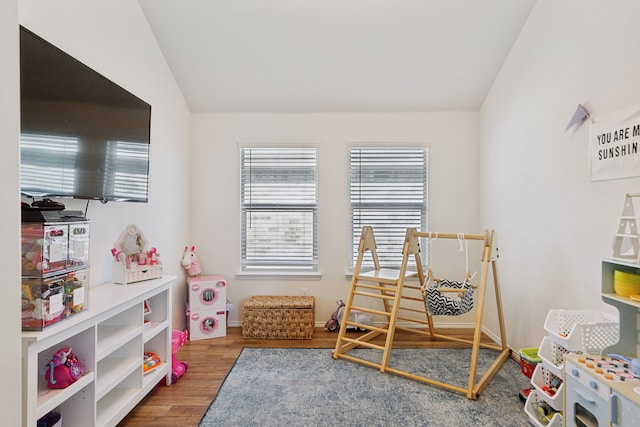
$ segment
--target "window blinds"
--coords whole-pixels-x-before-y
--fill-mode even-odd
[[[283,148],[241,148],[241,203],[242,225],[241,248],[241,267],[243,271],[276,270],[317,271],[318,256],[317,239],[317,149],[313,147]]]
[[[402,247],[407,227],[426,230],[427,216],[427,149],[423,147],[351,147],[350,152],[350,188],[349,195],[350,201],[352,254],[351,259],[351,267],[355,265],[361,228],[366,225],[373,226],[376,239],[377,251],[381,264],[387,267],[399,266],[402,258]],[[366,259],[367,268],[373,264]]]

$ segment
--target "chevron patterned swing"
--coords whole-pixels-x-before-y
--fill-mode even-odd
[[[343,359],[379,369],[383,373],[392,373],[428,384],[464,394],[469,399],[476,400],[511,353],[507,345],[496,264],[497,252],[494,252],[494,231],[487,231],[483,234],[448,234],[416,231],[412,228],[407,228],[402,251],[402,262],[399,269],[381,268],[378,258],[376,244],[372,227],[366,225],[362,230],[358,250],[358,255],[351,283],[351,287],[343,312],[336,344],[332,354],[333,359]],[[462,241],[475,240],[482,242],[482,273],[477,287],[474,334],[471,340],[436,333],[430,308],[422,294],[429,282],[435,282],[430,269],[425,276],[420,257],[420,239],[437,237]],[[471,345],[471,362],[460,369],[468,370],[468,382],[466,387],[448,383],[393,367],[391,354],[396,330],[419,334],[434,341],[440,339]],[[499,333],[496,343],[482,342],[482,322],[486,289],[490,270],[492,273]],[[477,373],[478,358],[480,348],[496,351],[495,359],[484,373]],[[378,322],[367,325],[350,320],[352,310],[365,312],[386,319],[386,324]],[[466,295],[473,300],[472,289],[452,289],[454,285],[445,286],[441,280],[440,291],[459,294],[461,300]],[[369,356],[365,357],[350,350],[364,348],[382,351],[379,359]],[[374,265],[374,271],[360,271],[365,255],[370,255]],[[348,327],[364,330],[359,336],[345,334]],[[415,260],[415,270],[407,268],[410,259]],[[429,350],[425,349],[425,366],[429,365]],[[383,309],[373,308],[376,304],[381,304]],[[464,284],[471,279],[468,274]],[[367,299],[371,304],[363,304]],[[410,282],[417,279],[417,284]]]
[[[460,252],[465,252],[466,264],[466,274],[463,282],[447,279],[439,279],[434,276],[432,270],[432,247],[431,242],[439,237],[437,232],[435,238],[428,238],[428,244],[429,266],[426,280],[422,288],[422,292],[425,303],[425,307],[429,315],[443,315],[454,316],[461,315],[470,311],[473,307],[473,291],[476,286],[472,285],[470,281],[475,274],[469,273],[468,260],[468,241],[463,238],[463,233],[458,233],[458,239],[460,247]]]

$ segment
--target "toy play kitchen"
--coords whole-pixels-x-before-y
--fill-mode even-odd
[[[614,258],[602,260],[601,296],[604,302],[614,307],[618,314],[618,319],[613,319],[603,313],[591,311],[565,310],[551,310],[545,322],[545,329],[548,333],[538,349],[542,363],[533,374],[532,384],[541,386],[527,397],[525,409],[533,425],[540,426],[592,427],[601,426],[625,427],[639,425],[640,415],[640,327],[638,321],[640,288],[635,287],[640,281],[640,244],[634,256],[623,259],[620,253],[614,253]],[[558,412],[544,422],[537,422],[535,409],[536,397],[553,407]],[[544,393],[553,391],[552,382],[557,378],[565,379],[552,396]],[[621,231],[626,220],[628,216],[621,218]],[[535,374],[542,372],[547,376]]]
[[[588,355],[594,351],[586,351],[582,354],[566,354],[565,359],[565,426],[607,426],[622,427],[638,425],[640,418],[640,385],[638,355],[640,351],[640,327],[638,315],[640,308],[640,235],[637,222],[640,217],[635,213],[634,202],[640,199],[640,194],[626,194],[617,230],[614,238],[612,258],[602,260],[601,296],[603,301],[617,309],[619,316],[619,337],[602,348],[598,355]]]
[[[606,426],[623,427],[637,425],[640,419],[640,383],[638,367],[638,354],[640,347],[638,322],[640,303],[634,298],[638,292],[629,290],[629,284],[635,284],[634,279],[640,276],[640,253],[636,252],[632,258],[625,259],[620,252],[614,249],[614,258],[602,260],[602,300],[616,308],[619,314],[619,339],[613,344],[605,347],[600,355],[578,354],[569,354],[565,356],[565,370],[566,386],[565,407],[565,426]],[[624,230],[629,215],[622,215],[620,229]],[[616,242],[623,237],[616,235]]]
[[[565,370],[566,376],[566,426],[606,426],[611,425],[617,427],[637,425],[640,419],[640,378],[634,374],[631,364],[615,355],[605,356],[593,356],[572,354],[566,356]]]

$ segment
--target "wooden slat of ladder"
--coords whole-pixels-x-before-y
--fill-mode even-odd
[[[359,280],[362,264],[365,254],[370,253],[375,270],[380,270],[380,265],[376,250],[376,243],[372,227],[366,225],[361,232],[358,248],[358,254],[347,300],[343,309],[343,317],[340,321],[340,326],[335,347],[332,354],[334,358],[345,358],[350,360],[354,358],[345,354],[348,351],[359,346],[361,342],[366,342],[382,334],[386,334],[387,330],[383,328],[377,328],[359,337],[359,340],[354,340],[346,337],[347,323],[353,308],[354,298],[360,285]]]
[[[416,239],[412,238],[412,231],[407,230],[403,247],[403,260],[399,270],[384,268],[380,268],[377,258],[375,240],[372,229],[364,227],[361,235],[358,258],[353,277],[348,301],[345,305],[343,319],[335,349],[333,354],[335,358],[343,357],[345,352],[355,347],[360,346],[378,349],[382,351],[382,359],[379,368],[383,372],[388,365],[402,293],[403,283],[406,278],[419,276],[422,272],[419,265],[417,271],[408,271],[407,266],[410,254],[419,255],[419,246]],[[384,308],[384,313],[388,318],[388,325],[383,328],[366,327],[374,332],[363,335],[358,339],[346,338],[345,333],[347,325],[355,325],[348,321],[351,311],[356,309],[353,305],[354,296],[377,299],[382,301]],[[371,252],[376,270],[361,273],[360,268],[366,251]],[[386,334],[384,347],[367,342],[380,334]],[[357,360],[359,359],[349,355],[349,360]],[[366,290],[379,291],[379,293],[367,292]],[[378,313],[383,314],[378,310],[367,310]]]

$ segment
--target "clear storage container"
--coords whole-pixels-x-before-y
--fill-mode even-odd
[[[60,274],[44,278],[28,277],[22,277],[22,330],[41,330],[64,319],[87,309],[89,286],[89,269]]]

